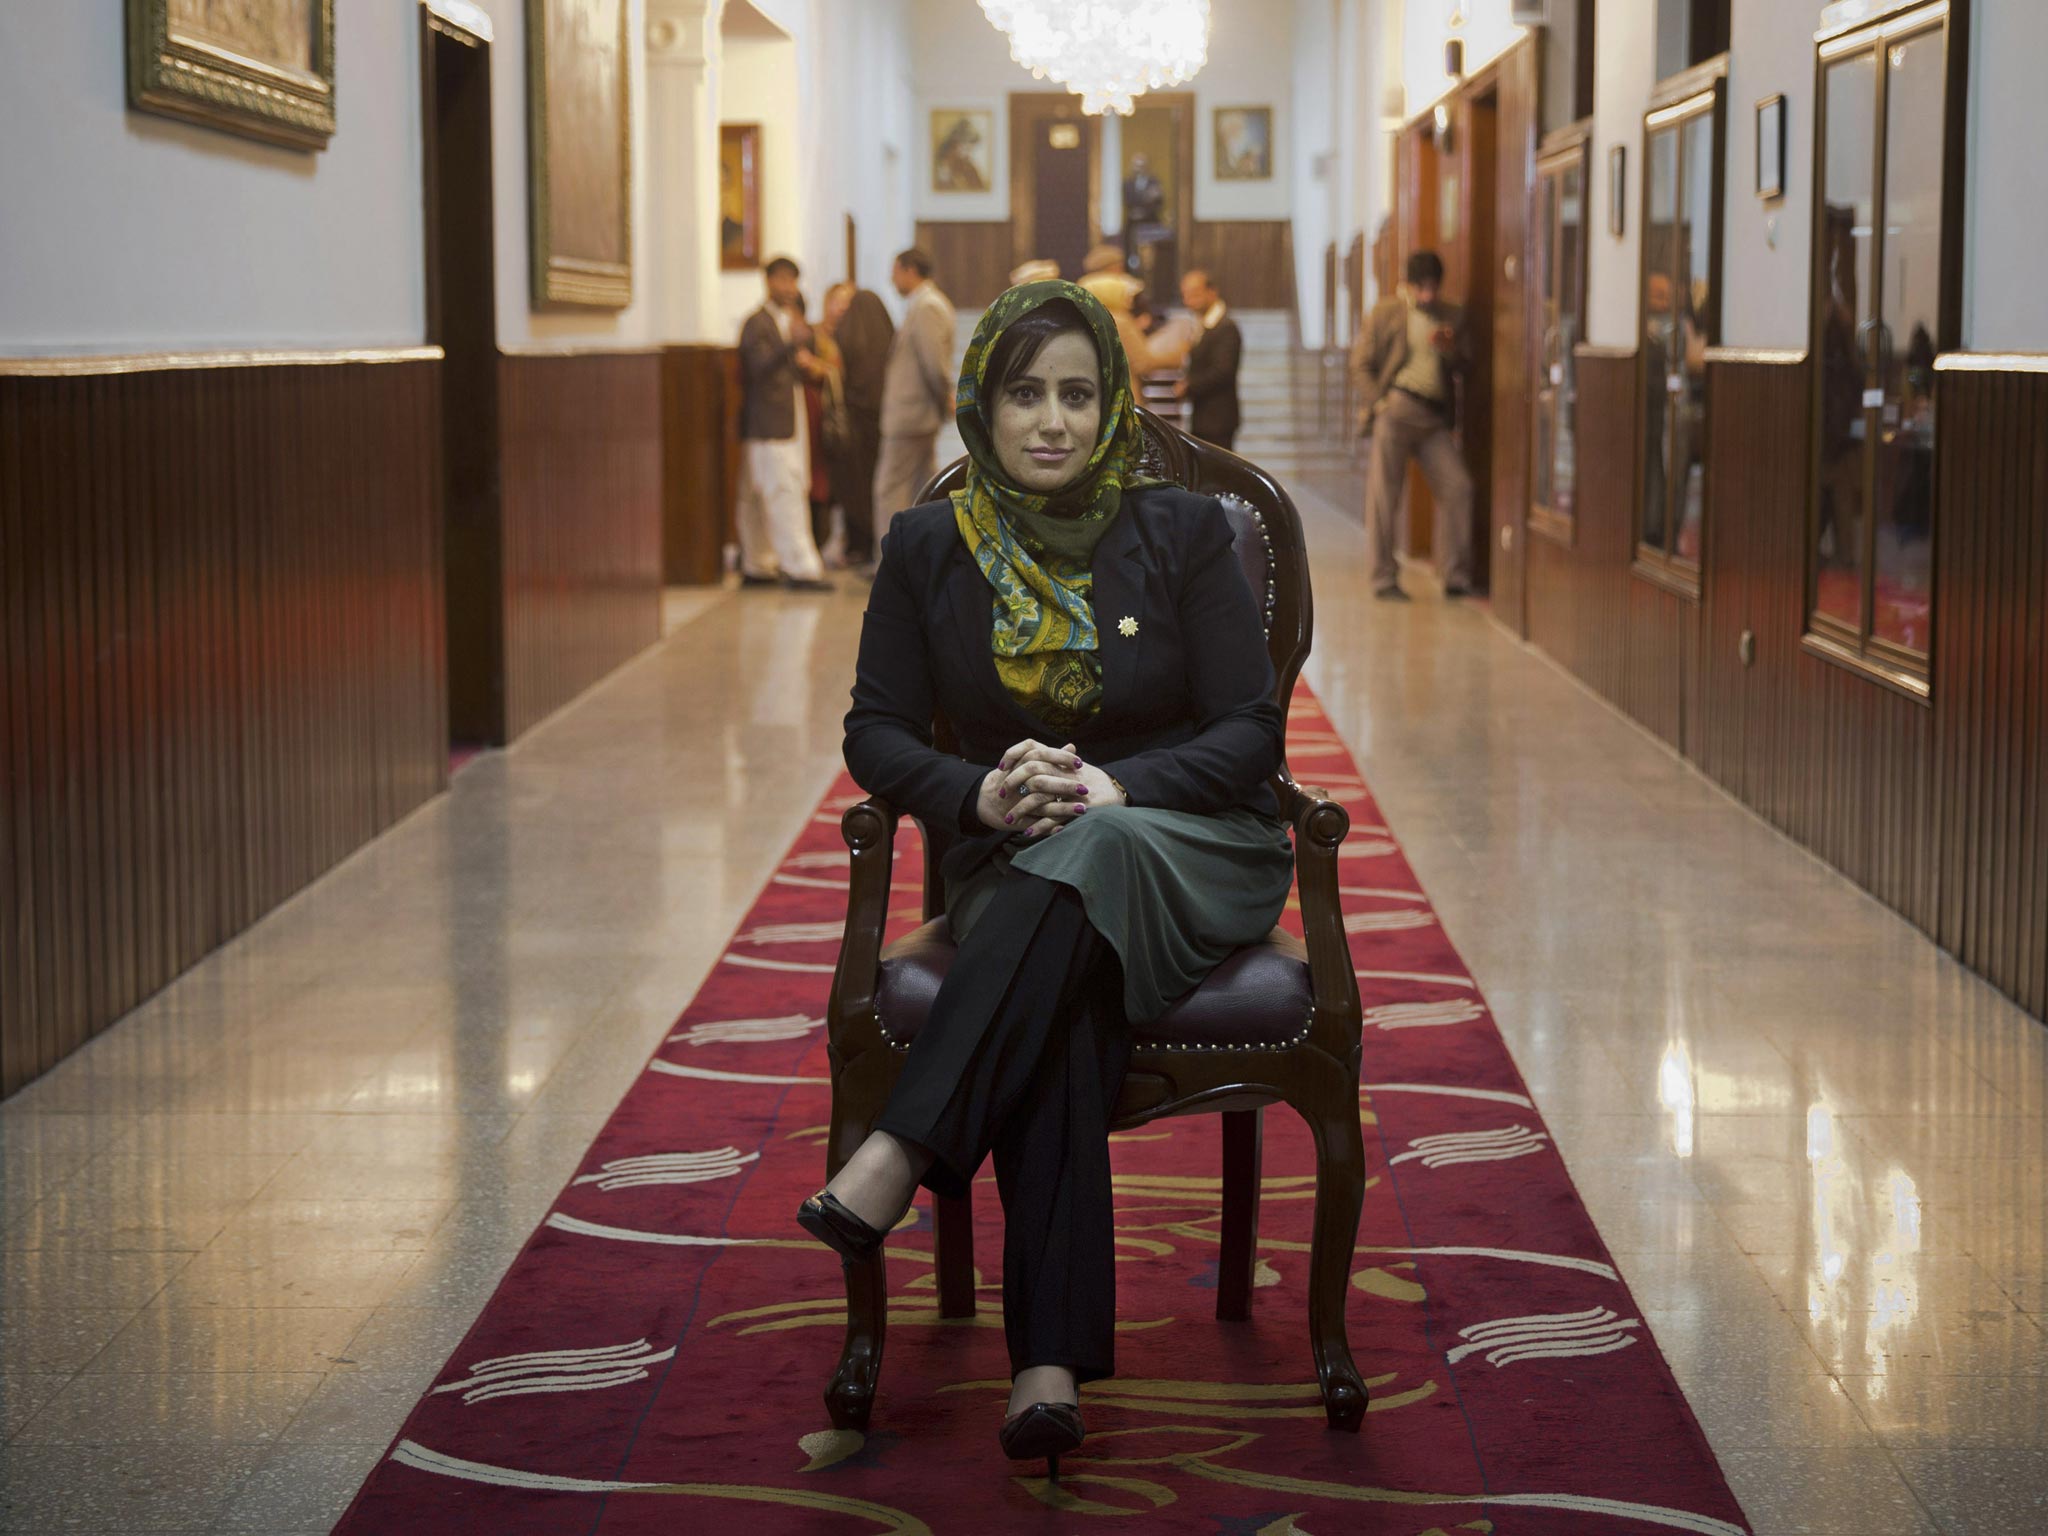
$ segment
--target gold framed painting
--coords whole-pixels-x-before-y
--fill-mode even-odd
[[[986,110],[941,108],[930,112],[931,188],[934,192],[986,193],[993,186],[992,151],[994,113]]]
[[[129,103],[134,107],[293,148],[314,151],[324,149],[335,130],[334,0],[126,0]]]
[[[626,0],[527,0],[528,126],[532,303],[537,308],[560,306],[624,309],[632,298],[629,56]]]
[[[1218,106],[1213,113],[1213,175],[1217,181],[1268,180],[1273,176],[1272,107],[1262,106]]]
[[[761,266],[760,125],[751,123],[723,123],[720,127],[719,165],[720,169],[720,222],[719,245],[721,271],[751,270]]]

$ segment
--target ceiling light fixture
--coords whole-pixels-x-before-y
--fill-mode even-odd
[[[1206,63],[1210,18],[1210,0],[979,0],[991,23],[1009,39],[1012,58],[1039,79],[1051,79],[1082,97],[1082,109],[1089,114],[1133,112],[1136,95],[1189,81]]]

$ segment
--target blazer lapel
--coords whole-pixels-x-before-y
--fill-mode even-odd
[[[1139,648],[1145,641],[1145,604],[1149,564],[1136,516],[1127,498],[1114,524],[1097,546],[1093,562],[1093,603],[1103,675],[1103,715],[1118,718],[1136,677]]]

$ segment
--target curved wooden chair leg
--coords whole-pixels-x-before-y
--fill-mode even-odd
[[[976,1306],[974,1283],[974,1240],[971,1196],[933,1197],[934,1251],[940,1318],[959,1319],[975,1316]]]
[[[1364,1151],[1355,1098],[1345,1096],[1307,1115],[1317,1151],[1317,1179],[1310,1271],[1309,1302],[1311,1345],[1328,1422],[1331,1428],[1357,1432],[1368,1407],[1368,1391],[1350,1353],[1345,1315],[1349,1281],[1365,1187]]]
[[[880,1254],[862,1263],[842,1261],[847,1291],[847,1327],[840,1360],[823,1397],[835,1429],[867,1430],[879,1381],[885,1339],[887,1301],[885,1260]]]
[[[1255,1272],[1261,1173],[1262,1108],[1222,1112],[1223,1142],[1220,1241],[1216,1315],[1219,1320],[1244,1321],[1249,1319]]]

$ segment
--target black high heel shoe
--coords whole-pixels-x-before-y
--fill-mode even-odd
[[[1049,1480],[1057,1481],[1059,1457],[1079,1448],[1085,1437],[1085,1427],[1077,1404],[1059,1403],[1037,1403],[1008,1418],[999,1430],[999,1442],[1005,1454],[1013,1460],[1030,1460],[1043,1456],[1047,1459]]]
[[[890,1229],[877,1229],[854,1213],[827,1190],[822,1190],[802,1203],[797,1214],[798,1224],[850,1262],[865,1262],[880,1251]]]

